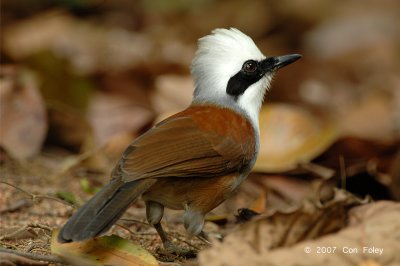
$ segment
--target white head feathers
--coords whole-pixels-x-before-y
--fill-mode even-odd
[[[271,77],[267,75],[263,78],[249,87],[237,100],[237,102],[233,101],[231,96],[226,93],[226,90],[229,79],[241,70],[243,63],[250,59],[259,61],[266,58],[257,47],[251,38],[235,28],[228,29],[217,29],[213,30],[211,35],[208,35],[199,39],[197,52],[191,67],[191,72],[195,82],[194,102],[209,102],[228,107],[239,108],[246,112],[252,120],[253,124],[258,125],[258,115],[263,99],[266,90],[270,82]]]

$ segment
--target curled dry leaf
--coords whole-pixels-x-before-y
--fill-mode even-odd
[[[316,163],[336,170],[336,174],[335,179],[349,191],[360,196],[365,195],[369,195],[375,199],[384,199],[395,198],[399,193],[399,188],[400,172],[397,171],[399,163],[398,155],[400,150],[400,144],[399,140],[393,141],[386,141],[368,140],[350,137],[346,137],[338,140],[320,156],[313,161]]]
[[[346,108],[338,120],[338,126],[342,135],[363,138],[363,139],[382,140],[393,140],[398,139],[400,135],[398,131],[398,123],[395,122],[399,119],[399,114],[398,105],[400,105],[400,94],[398,96],[376,92],[371,92],[366,95]],[[400,85],[396,88],[399,89]]]
[[[124,70],[143,62],[151,56],[153,46],[153,42],[143,34],[133,33],[121,28],[102,27],[97,24],[77,19],[65,12],[51,11],[47,13],[43,13],[7,27],[4,31],[4,49],[7,54],[15,59],[20,60],[36,54],[39,52],[49,50],[61,58],[65,58],[71,63],[72,67],[80,73],[93,73],[99,70],[109,69],[118,70]]]
[[[237,231],[226,237],[223,243],[214,243],[213,247],[200,253],[199,257],[200,265],[327,265],[360,265],[369,260],[374,261],[379,265],[397,265],[400,260],[400,244],[398,240],[400,236],[400,204],[392,202],[377,202],[353,208],[347,213],[348,208],[363,203],[346,193],[338,191],[334,200],[311,213],[307,213],[306,207],[290,214],[276,214],[270,217],[261,217],[244,225]],[[316,237],[322,232],[326,233],[340,226],[339,221],[348,221],[346,228],[340,231],[313,240],[299,241],[307,239],[311,236]]]
[[[145,266],[158,265],[157,261],[150,253],[140,246],[115,235],[99,237],[94,239],[80,242],[60,244],[57,240],[58,230],[54,230],[52,235],[51,244],[51,251],[59,256],[67,262],[73,265],[79,265],[83,266],[90,265],[92,266],[97,265],[121,266],[136,265],[141,265]]]
[[[328,120],[319,119],[301,108],[284,104],[274,104],[263,107],[260,114],[260,149],[258,158],[254,168],[255,171],[266,172],[279,172],[293,170],[301,163],[308,162],[320,154],[332,144],[336,140],[338,133],[333,123]]]
[[[0,83],[1,87],[0,94],[0,119],[1,123],[0,132],[0,146],[4,147],[6,151],[16,158],[23,159],[30,157],[36,154],[40,151],[46,135],[47,129],[47,120],[45,107],[37,86],[37,82],[32,73],[26,70],[22,70],[11,66],[2,66],[0,69]]]
[[[304,40],[305,50],[315,57],[321,60],[348,60],[359,53],[363,53],[367,57],[393,52],[392,46],[398,44],[398,35],[400,31],[400,26],[398,22],[398,15],[395,10],[399,8],[398,2],[391,2],[388,6],[372,2],[364,3],[364,8],[360,8],[357,2],[353,2],[351,8],[352,12],[348,12],[350,8],[338,8],[333,11],[336,15],[327,17],[320,23],[306,34]],[[381,65],[382,61],[385,57],[383,55],[379,62],[374,63]],[[365,60],[363,57],[359,62]]]
[[[82,113],[79,112],[75,109],[61,103],[52,102],[54,103],[48,105],[49,107],[48,113],[49,119],[49,128],[47,141],[51,144],[55,144],[69,149],[69,150],[77,152],[89,146],[93,141],[93,131],[90,125]],[[67,165],[73,162],[68,160]],[[70,167],[64,166],[65,170]]]
[[[400,214],[400,204],[392,202],[379,202],[352,209],[349,214],[349,227],[335,234],[330,235],[314,241],[306,241],[292,247],[283,249],[278,249],[268,253],[268,258],[263,260],[264,265],[334,265],[382,265],[393,266],[397,265],[400,260],[400,255],[398,251],[400,248],[399,238]],[[319,251],[328,249],[332,250],[325,253],[324,251],[317,253]]]
[[[164,117],[165,113],[169,114],[176,111],[179,111],[187,107],[190,103],[192,99],[193,89],[193,81],[190,76],[168,75],[163,75],[158,77],[155,81],[155,90],[152,95],[151,99],[154,107],[157,113]]]
[[[153,116],[153,112],[146,107],[137,102],[135,99],[114,94],[97,92],[93,96],[88,112],[88,120],[94,131],[96,146],[101,146],[106,144],[117,136],[128,132],[132,134],[137,132],[152,120]],[[132,135],[130,140],[130,141],[134,140]]]
[[[328,180],[316,179],[305,179],[297,176],[261,174],[259,173],[250,175],[249,181],[253,183],[263,190],[263,193],[265,197],[263,209],[257,208],[253,208],[254,204],[250,206],[252,210],[266,214],[271,214],[278,211],[278,212],[289,213],[299,208],[305,200],[312,200],[316,198],[322,202],[326,202],[330,200],[334,197],[334,189],[335,184],[333,179]]]
[[[399,201],[400,199],[400,149],[395,155],[391,166],[390,169],[391,180],[389,188],[391,192],[392,197],[396,200]]]

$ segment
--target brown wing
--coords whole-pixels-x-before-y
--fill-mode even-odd
[[[198,107],[189,108],[163,121],[134,141],[126,150],[113,172],[113,177],[121,177],[127,182],[143,178],[174,177],[191,177],[195,176],[206,177],[218,176],[237,171],[249,163],[254,156],[255,146],[253,129],[247,120],[230,110],[213,107]]]

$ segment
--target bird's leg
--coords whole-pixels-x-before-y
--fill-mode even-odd
[[[189,258],[195,257],[197,255],[197,251],[189,249],[181,248],[173,244],[162,227],[160,222],[157,224],[153,225],[157,231],[163,243],[164,248],[168,253]]]
[[[146,214],[149,224],[153,225],[160,237],[163,243],[165,250],[170,253],[186,257],[196,257],[196,252],[192,250],[184,249],[178,247],[173,244],[167,235],[162,226],[160,222],[162,218],[164,210],[164,206],[159,203],[152,201],[146,201]]]
[[[211,245],[211,243],[207,234],[202,230],[196,237],[208,245]]]
[[[169,239],[168,239],[167,235],[163,229],[160,222],[163,216],[164,210],[164,206],[157,202],[151,201],[146,201],[146,216],[149,223],[149,224],[153,225],[160,237],[163,243],[165,249],[169,249],[173,245]]]
[[[164,210],[164,206],[157,202],[151,201],[146,201],[146,216],[149,223],[149,224],[153,225],[160,237],[163,243],[165,249],[170,249],[173,245],[172,243],[163,229],[161,224],[160,222],[163,216]]]
[[[153,225],[160,237],[163,243],[164,248],[168,251],[171,250],[175,249],[175,246],[168,237],[166,233],[162,227],[161,223],[158,223]]]
[[[202,234],[202,230],[204,225],[204,214],[198,211],[192,209],[188,206],[186,206],[184,216],[183,215],[185,230],[191,235],[192,235],[196,236]],[[203,232],[203,236],[205,235]]]
[[[199,239],[205,243],[209,245],[211,245],[211,243],[206,233],[202,230],[204,225],[204,216],[205,215],[200,212],[193,210],[188,206],[187,205],[185,209],[184,220],[184,224],[186,229],[189,234],[194,235]]]

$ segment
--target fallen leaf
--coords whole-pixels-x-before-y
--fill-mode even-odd
[[[139,136],[138,134],[134,134],[131,132],[126,131],[115,135],[111,137],[101,150],[101,152],[105,154],[109,161],[114,163],[119,160],[120,157],[123,152],[133,140]],[[108,170],[113,166],[108,166]]]
[[[266,223],[257,230],[248,224],[254,224],[254,220],[243,226],[241,233],[235,232],[235,237],[231,235],[227,236],[222,244],[216,242],[212,248],[200,252],[199,257],[200,265],[273,265],[303,266],[323,265],[327,266],[340,265],[346,266],[355,265],[381,265],[396,266],[400,260],[400,244],[398,240],[400,236],[400,203],[387,201],[381,201],[352,208],[347,214],[348,222],[345,228],[335,233],[312,240],[303,241],[293,245],[277,248],[271,250],[269,244],[271,239],[276,239],[276,229],[280,229],[279,223],[269,228],[272,224]],[[307,224],[313,230],[314,224]],[[284,223],[290,227],[290,221]],[[262,221],[263,217],[255,223]]]
[[[183,110],[185,108],[191,103],[192,99],[193,89],[194,87],[192,78],[190,76],[168,75],[163,75],[156,78],[155,83],[155,90],[152,95],[151,99],[154,107],[157,113],[160,114],[169,113]]]
[[[12,228],[6,228],[3,230],[1,230],[1,240],[13,240],[30,239],[38,237],[38,234],[33,228],[29,227],[23,227],[22,229],[20,228],[10,227]]]
[[[267,197],[266,193],[261,193],[253,203],[251,204],[250,208],[253,212],[254,211],[258,213],[262,213],[265,212],[266,208]]]
[[[266,197],[264,205],[264,213],[272,213],[276,211],[285,212],[290,212],[300,207],[303,201],[309,199],[313,199],[317,197],[322,201],[331,200],[334,189],[334,183],[330,180],[314,179],[306,178],[299,176],[277,175],[253,173],[248,180],[264,190],[264,194]],[[263,212],[263,211],[254,209],[250,207],[252,209],[259,212]]]
[[[307,239],[314,239],[323,235],[337,231],[345,226],[347,215],[347,210],[356,205],[364,203],[352,195],[341,190],[337,190],[334,198],[330,201],[324,204],[319,203],[316,199],[303,201],[303,205],[287,212],[277,211],[270,215],[260,215],[249,222],[240,226],[225,238],[223,244],[217,244],[214,248],[210,249],[210,254],[215,252],[229,257],[231,252],[238,252],[237,248],[244,248],[244,253],[251,249],[251,253],[258,253],[263,254],[273,249],[281,247],[290,246]]]
[[[84,116],[80,113],[73,109],[61,104],[56,103],[49,105],[49,127],[47,143],[66,148],[74,152],[81,152],[82,147],[89,146],[87,143],[92,143],[93,135],[93,130]],[[65,166],[66,170],[69,163],[74,164],[74,158],[68,158],[68,162]]]
[[[388,6],[368,3],[368,8],[362,9],[356,4],[352,8],[352,12],[348,12],[348,9],[337,9],[336,15],[325,19],[323,22],[317,25],[305,35],[304,40],[305,50],[315,57],[321,60],[344,60],[348,57],[353,56],[359,53],[365,53],[369,49],[373,51],[365,56],[371,56],[378,55],[375,48],[388,48],[387,44],[395,44],[398,39],[398,34],[400,30],[400,25],[397,23],[398,17],[395,11],[398,6],[395,1]],[[391,52],[391,49],[385,49]],[[378,64],[382,62],[375,62]]]
[[[346,137],[338,140],[332,145],[322,154],[313,161],[318,164],[336,170],[335,180],[350,192],[360,196],[369,195],[376,199],[390,199],[396,196],[398,186],[399,174],[395,172],[396,160],[396,155],[400,149],[400,143],[398,140],[394,141],[386,141],[368,140],[351,137]]]
[[[90,103],[88,114],[88,119],[94,131],[96,146],[100,146],[104,145],[117,136],[128,132],[132,134],[137,132],[148,123],[150,123],[153,117],[153,112],[146,107],[142,105],[134,99],[128,97],[110,93],[104,93],[98,92],[93,95],[91,105]],[[131,141],[135,138],[131,135]]]
[[[393,140],[399,138],[398,127],[396,122],[398,119],[398,107],[395,103],[400,100],[389,94],[375,91],[367,94],[357,101],[348,106],[337,120],[339,129],[342,135],[374,140]]]
[[[392,163],[389,170],[390,172],[391,178],[389,188],[394,199],[398,201],[400,200],[400,148],[395,155]]]
[[[0,83],[1,87],[0,94],[0,119],[1,123],[0,130],[0,145],[13,157],[20,159],[25,159],[39,153],[47,133],[47,119],[45,107],[39,91],[36,79],[30,71],[10,66],[0,66]]]
[[[57,241],[58,230],[54,230],[52,234],[51,247],[52,253],[56,254],[68,263],[81,266],[88,265],[102,265],[117,266],[140,265],[145,266],[158,265],[157,261],[150,253],[140,246],[132,242],[115,235],[108,236],[104,236],[82,242],[66,243],[62,244]]]
[[[293,170],[301,163],[306,163],[316,157],[324,151],[336,140],[338,133],[333,123],[328,120],[319,119],[301,108],[285,104],[272,104],[263,107],[260,114],[260,148],[259,155],[253,170],[263,172],[279,172]]]
[[[153,44],[152,40],[142,34],[129,32],[125,29],[100,26],[96,23],[91,23],[74,17],[63,11],[51,11],[42,13],[11,25],[4,30],[4,49],[8,55],[18,60],[21,60],[45,50],[51,51],[58,56],[68,60],[76,72],[90,74],[103,69],[123,70],[146,61],[151,55]]]

